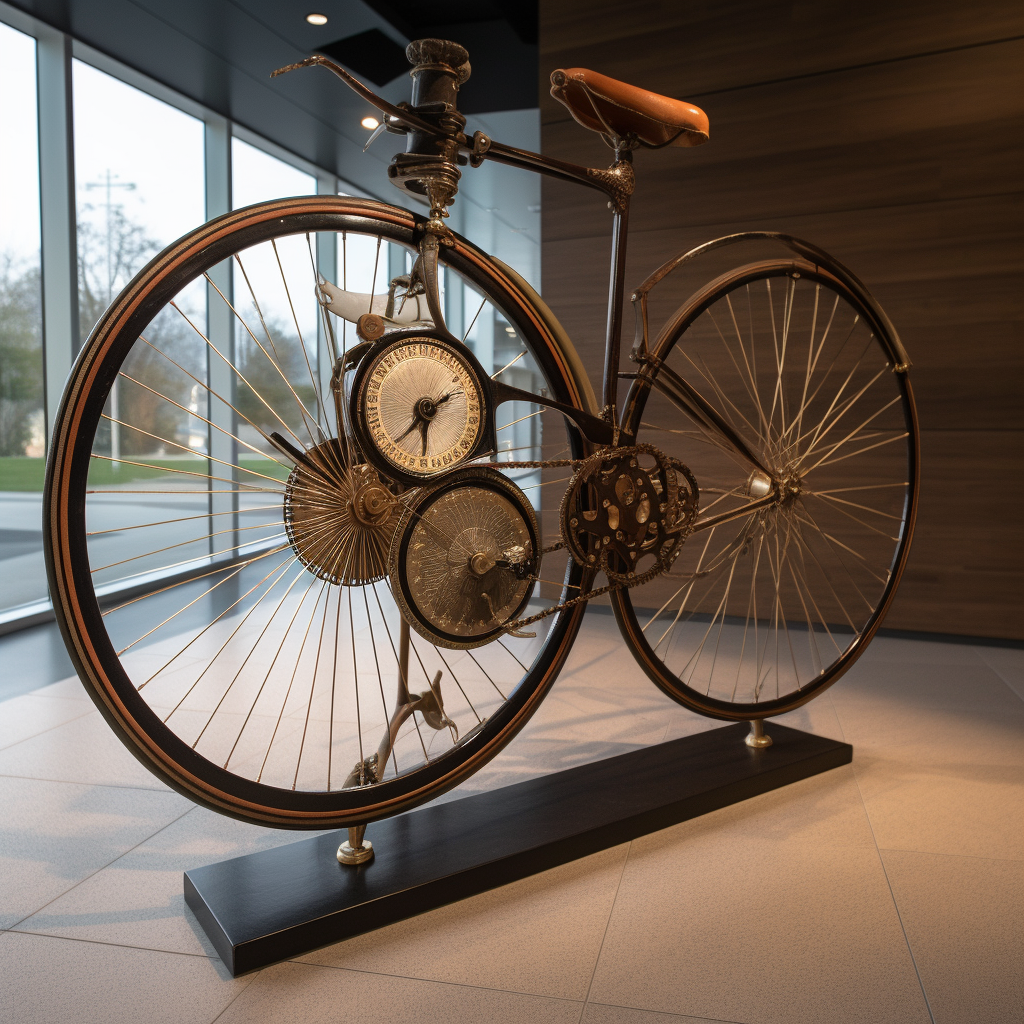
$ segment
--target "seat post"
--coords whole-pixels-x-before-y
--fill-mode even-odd
[[[629,206],[630,194],[624,191],[618,198],[617,202],[610,203],[613,209],[612,241],[604,372],[603,411],[614,423],[617,417],[617,394],[622,321]],[[613,169],[624,163],[632,163],[632,152],[626,148],[617,152],[617,158]]]

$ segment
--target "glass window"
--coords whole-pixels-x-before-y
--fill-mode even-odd
[[[0,610],[46,598],[46,580],[41,554],[41,495],[45,458],[45,443],[40,272],[40,219],[36,92],[35,39],[0,23],[0,133],[5,151],[0,163],[0,367]]]
[[[298,235],[255,245],[239,255],[232,268],[235,380],[233,410],[214,402],[212,420],[229,422],[241,445],[240,469],[262,475],[288,474],[262,435],[280,431],[299,444],[312,437],[309,426],[323,420],[316,398],[319,347],[319,309],[313,287],[300,288],[298,282],[311,282],[310,267],[317,248],[315,236]],[[232,204],[235,209],[278,198],[317,194],[316,178],[238,138],[232,138]],[[237,501],[240,553],[264,543],[267,530],[279,531],[279,510],[266,510],[265,494],[242,487]],[[225,301],[218,296],[210,295],[211,304]]]
[[[316,178],[238,138],[232,138],[232,206],[237,209],[262,201],[290,196],[316,194]]]
[[[190,284],[145,330],[146,345],[135,345],[112,389],[93,449],[87,517],[89,531],[98,538],[89,546],[98,582],[112,586],[139,581],[152,567],[152,532],[158,530],[180,566],[209,555],[208,498],[203,494],[210,477],[205,388],[196,384],[207,379],[206,288],[202,280]],[[110,302],[154,255],[205,219],[204,124],[199,120],[78,60],[73,65],[75,159],[81,337],[85,339]]]
[[[73,62],[75,167],[77,192],[81,338],[85,339],[103,310],[138,270],[164,247],[205,220],[204,167],[204,127],[201,121],[128,85],[80,61]]]

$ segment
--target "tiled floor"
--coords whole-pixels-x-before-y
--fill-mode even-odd
[[[14,1022],[271,1022],[556,1022],[598,1024],[697,1022],[1020,1024],[1024,1011],[1024,650],[880,638],[842,682],[786,721],[854,744],[854,764],[494,891],[236,980],[229,977],[182,901],[182,870],[293,839],[216,816],[167,791],[116,742],[75,680],[62,681],[0,703],[0,1020]],[[672,705],[636,670],[606,615],[592,611],[568,667],[526,730],[494,762],[446,800],[714,726]]]

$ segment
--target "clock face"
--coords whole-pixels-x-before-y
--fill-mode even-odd
[[[514,483],[487,466],[469,466],[406,493],[403,513],[389,553],[389,572],[394,597],[407,623],[432,644],[453,649],[471,649],[493,641],[526,607],[539,573],[538,526],[534,511],[524,493]]]
[[[454,468],[475,451],[484,429],[484,400],[481,385],[473,368],[452,346],[430,338],[405,338],[383,349],[373,360],[362,379],[360,406],[366,435],[387,464],[405,473],[419,477],[426,477]]]

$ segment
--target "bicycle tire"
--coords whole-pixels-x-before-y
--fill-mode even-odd
[[[909,554],[919,490],[919,435],[913,395],[900,348],[871,297],[824,266],[801,259],[775,259],[744,265],[722,275],[688,299],[661,331],[623,403],[622,423],[637,439],[664,447],[692,467],[701,490],[699,519],[739,509],[767,485],[720,435],[663,392],[672,372],[686,378],[777,481],[788,481],[785,501],[690,536],[670,573],[642,588],[612,592],[611,601],[622,635],[646,674],[671,698],[702,715],[729,720],[759,719],[795,710],[836,681],[860,656],[888,610]]]
[[[368,785],[343,785],[355,757],[362,764],[380,735],[364,720],[370,695],[380,704],[374,722],[387,726],[390,707],[382,676],[397,659],[386,582],[342,586],[310,573],[278,523],[289,464],[264,443],[269,426],[323,440],[323,459],[338,432],[322,362],[313,361],[302,331],[319,268],[315,239],[332,233],[339,239],[338,277],[354,278],[353,254],[375,248],[373,295],[383,247],[394,271],[414,249],[424,218],[376,201],[313,195],[263,203],[216,218],[166,248],[133,279],[101,318],[75,364],[58,413],[46,474],[44,509],[45,556],[56,616],[78,674],[104,717],[132,753],[169,786],[204,806],[249,822],[294,830],[358,825],[406,810],[453,787],[495,755],[526,722],[561,668],[582,618],[582,606],[552,614],[536,641],[510,639],[464,655],[455,674],[452,651],[438,652],[413,635],[410,672],[444,672],[448,713],[460,728],[433,730],[414,714],[381,781]],[[528,352],[518,368],[560,401],[593,412],[593,395],[563,334],[533,290],[514,273],[456,234],[441,252],[453,288],[461,281]],[[285,749],[294,757],[300,719],[288,709],[296,679],[309,691],[294,777],[270,764]],[[242,593],[255,577],[251,570],[278,547],[289,568],[277,568],[232,605],[223,593]],[[586,451],[577,429],[559,417],[565,431],[550,444],[575,459]],[[270,283],[275,258],[287,297],[258,298],[251,281]],[[288,588],[254,640],[261,602],[275,585]],[[145,500],[180,512],[188,493],[199,511],[171,520],[144,510]],[[567,560],[556,602],[580,587],[582,572]],[[317,308],[317,359],[334,322]],[[342,661],[349,656],[355,696],[342,694]],[[217,274],[230,265],[233,290],[215,295]],[[225,357],[216,342],[217,322],[236,340]],[[230,395],[216,390],[228,366],[234,370]],[[268,715],[258,702],[273,693],[281,706]],[[474,705],[486,677],[497,693]],[[204,331],[199,290],[205,289],[210,306]],[[193,519],[201,536],[176,542]],[[255,311],[237,312],[247,287]],[[337,327],[345,343],[356,340],[350,324]],[[235,730],[239,731],[226,761],[222,754]],[[260,744],[241,738],[259,727]],[[290,306],[298,341],[286,327]],[[315,768],[308,768],[316,732]],[[209,717],[196,739],[200,714]],[[166,707],[188,688],[170,714]],[[358,731],[343,717],[355,713]]]

